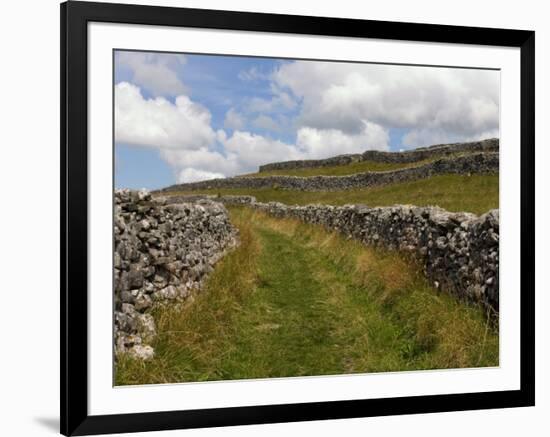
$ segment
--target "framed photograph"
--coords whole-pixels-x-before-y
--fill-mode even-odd
[[[534,32],[528,31],[69,1],[61,5],[61,342],[61,433],[82,435],[528,406],[534,405]]]

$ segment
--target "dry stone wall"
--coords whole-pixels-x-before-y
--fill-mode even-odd
[[[415,167],[392,171],[359,173],[345,176],[319,176],[307,177],[285,176],[245,177],[222,178],[170,186],[160,191],[162,193],[168,193],[172,191],[180,191],[229,188],[255,189],[260,188],[278,188],[291,190],[312,191],[334,191],[370,187],[427,178],[439,174],[498,173],[499,169],[499,153],[479,153],[451,159],[442,159]]]
[[[340,207],[325,205],[290,206],[275,202],[268,203],[250,203],[251,207],[278,217],[299,219],[304,222],[321,225],[330,230],[334,230],[369,245],[404,251],[410,254],[422,264],[425,274],[437,288],[450,292],[465,300],[482,303],[492,314],[497,314],[499,306],[499,210],[495,209],[479,217],[469,213],[452,213],[437,207],[420,207],[403,205],[371,208],[363,205],[348,205]]]
[[[188,202],[194,202],[202,200],[207,200],[215,202],[219,202],[225,205],[232,206],[249,205],[256,202],[256,198],[254,196],[242,195],[226,195],[220,196],[210,195],[199,194],[195,195],[178,195],[162,197],[157,197],[167,204],[176,204]]]
[[[155,324],[150,312],[153,305],[159,303],[184,301],[200,288],[203,281],[215,264],[237,241],[237,232],[229,221],[227,211],[221,203],[204,199],[168,204],[162,199],[153,199],[149,193],[124,190],[115,191],[114,239],[115,350],[117,354],[126,353],[141,359],[151,358],[155,352],[149,344],[156,334]]]
[[[227,205],[245,205],[280,218],[295,218],[307,223],[318,224],[369,245],[404,251],[420,262],[426,275],[436,287],[451,293],[465,300],[483,304],[492,314],[497,314],[499,305],[499,210],[495,209],[481,216],[469,213],[452,213],[438,207],[421,207],[406,205],[399,205],[388,207],[369,207],[365,205],[348,205],[342,206],[318,205],[295,206],[275,202],[265,203],[257,202],[253,196],[196,196],[172,196],[165,201],[177,203],[200,199],[220,202]]]
[[[371,150],[365,152],[361,154],[353,154],[341,155],[325,159],[311,160],[300,160],[280,162],[263,165],[259,167],[259,172],[305,168],[310,168],[343,165],[363,161],[371,161],[389,163],[411,163],[437,157],[443,157],[458,153],[491,152],[499,152],[499,139],[495,138],[481,141],[463,143],[436,145],[403,152],[387,152]]]

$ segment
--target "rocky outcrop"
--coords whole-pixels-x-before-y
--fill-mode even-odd
[[[149,312],[153,305],[159,303],[183,301],[200,288],[203,281],[218,260],[236,243],[237,233],[230,223],[226,209],[221,203],[205,199],[168,204],[162,199],[153,199],[149,193],[123,190],[115,192],[114,236],[114,287],[115,309],[115,353],[128,353],[135,357],[143,359],[152,358],[154,351],[149,344],[156,334],[155,323]]]
[[[451,159],[441,159],[422,165],[393,171],[375,172],[366,172],[343,176],[319,176],[307,177],[285,176],[243,177],[223,178],[175,185],[162,189],[159,193],[168,193],[174,191],[186,191],[210,189],[233,188],[253,189],[262,188],[275,188],[306,191],[335,191],[370,187],[427,178],[435,175],[446,174],[497,173],[499,169],[499,153],[479,153]]]
[[[469,213],[452,213],[437,207],[420,207],[404,205],[371,208],[364,205],[348,205],[340,207],[325,205],[290,206],[275,202],[268,203],[250,203],[251,207],[278,217],[295,218],[308,223],[319,224],[330,230],[334,230],[369,245],[401,250],[410,254],[421,263],[427,276],[437,288],[452,293],[465,300],[482,303],[492,313],[498,313],[499,301],[499,210],[493,210],[479,217]]]
[[[258,171],[263,172],[277,170],[282,170],[333,166],[350,164],[354,162],[367,161],[390,163],[411,163],[438,157],[443,157],[459,153],[488,152],[499,152],[499,139],[494,138],[481,141],[462,143],[436,145],[403,152],[387,152],[371,150],[365,152],[361,154],[353,154],[341,155],[325,159],[311,160],[300,160],[272,163],[260,166]]]

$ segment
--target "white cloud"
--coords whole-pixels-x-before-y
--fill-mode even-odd
[[[128,68],[133,72],[132,82],[146,89],[155,96],[177,96],[186,92],[186,88],[176,73],[177,69],[186,62],[184,55],[178,54],[163,54],[139,52],[122,51],[116,53],[115,64],[117,67]]]
[[[357,153],[367,150],[388,150],[389,137],[388,132],[382,127],[370,122],[364,122],[364,126],[362,130],[355,134],[348,134],[336,129],[320,129],[308,127],[299,128],[297,135],[297,144],[306,156],[314,158],[321,158],[331,156],[338,154]]]
[[[175,172],[179,181],[188,181],[234,175],[257,170],[258,164],[280,159],[292,159],[299,156],[294,146],[247,132],[237,131],[229,138],[224,130],[214,131],[211,126],[211,115],[209,111],[184,95],[178,96],[173,103],[162,97],[151,99],[144,99],[138,86],[125,82],[115,85],[115,142],[159,149],[161,158],[171,165]]]
[[[295,146],[284,142],[248,132],[236,131],[230,138],[226,138],[223,142],[225,151],[231,156],[236,156],[237,168],[242,172],[246,172],[257,171],[258,165],[281,160],[301,159],[302,155]]]
[[[196,150],[189,150],[167,149],[161,150],[161,157],[173,167],[179,175],[182,170],[191,168],[196,170],[225,176],[237,174],[241,168],[237,155],[229,153],[223,154],[219,151],[204,147]]]
[[[177,96],[174,104],[162,97],[151,99],[145,99],[138,87],[126,82],[121,82],[115,86],[115,141],[135,145],[162,148],[198,149],[212,144],[216,136],[210,125],[211,119],[210,113],[207,109],[192,101],[185,95]]]
[[[243,174],[257,171],[259,165],[280,160],[301,159],[304,155],[293,145],[248,132],[236,131],[229,138],[224,131],[218,131],[217,136],[219,143],[224,152],[205,147],[195,150],[161,149],[161,157],[173,167],[176,171],[179,181],[184,182]]]
[[[234,108],[230,108],[226,113],[224,121],[224,127],[229,128],[235,130],[243,129],[245,122],[245,118],[238,112]]]
[[[402,128],[430,132],[433,137],[444,137],[443,142],[451,139],[462,140],[479,137],[482,133],[498,130],[499,116],[499,72],[495,71],[424,67],[295,61],[281,65],[273,74],[274,81],[278,87],[289,90],[304,103],[298,121],[301,126],[322,129],[338,129],[344,133],[356,135],[362,130],[364,121],[373,122],[385,128]],[[426,139],[431,135],[423,134]]]
[[[403,144],[409,147],[415,148],[417,147],[458,142],[478,141],[479,140],[499,137],[499,130],[497,129],[489,131],[477,133],[469,136],[459,135],[449,135],[449,133],[442,130],[428,129],[413,129],[405,135],[402,140]]]
[[[308,127],[299,128],[297,135],[297,145],[301,152],[306,158],[311,159],[325,158],[339,154],[358,153],[371,149],[382,150],[387,150],[389,146],[389,136],[387,130],[381,126],[370,122],[364,121],[362,130],[355,134],[348,134],[336,129],[320,129]]]
[[[218,178],[222,178],[225,176],[220,173],[216,173],[199,170],[192,168],[185,168],[179,172],[177,180],[178,183],[185,183],[206,180],[214,179]]]
[[[171,165],[179,182],[189,182],[236,175],[256,171],[259,165],[276,161],[328,157],[336,154],[358,152],[371,148],[387,149],[388,137],[387,133],[382,127],[370,122],[363,123],[363,129],[356,134],[347,134],[336,129],[301,128],[297,134],[296,144],[290,144],[279,140],[236,129],[230,137],[224,130],[214,131],[211,126],[211,116],[209,111],[184,95],[178,96],[173,103],[162,97],[146,100],[138,87],[129,83],[123,82],[115,85],[115,142],[159,149],[161,158]],[[266,116],[265,123],[276,122],[272,119]],[[231,119],[231,110],[227,118]]]

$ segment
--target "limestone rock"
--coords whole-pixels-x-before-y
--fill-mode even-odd
[[[115,195],[115,207],[114,230],[115,239],[114,262],[115,309],[115,349],[117,353],[127,353],[139,359],[150,359],[154,352],[148,344],[157,333],[153,317],[148,313],[156,301],[172,302],[188,299],[192,290],[199,289],[204,279],[212,271],[212,265],[220,259],[226,251],[237,243],[237,233],[229,221],[227,211],[222,204],[206,199],[199,199],[193,202],[169,204],[163,199],[153,199],[148,191],[116,190]]]
[[[135,345],[128,350],[128,353],[133,357],[137,359],[145,361],[148,360],[152,359],[154,356],[154,349],[149,345]]]

